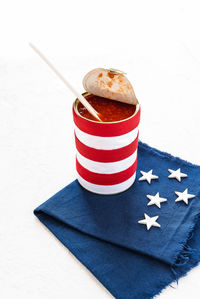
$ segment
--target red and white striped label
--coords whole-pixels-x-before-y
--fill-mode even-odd
[[[130,187],[134,182],[136,174],[137,162],[138,130],[140,118],[140,108],[138,103],[136,113],[130,118],[119,122],[107,123],[95,122],[84,118],[77,113],[73,106],[73,113],[75,125],[75,138],[77,153],[76,165],[78,181],[83,187],[92,192],[100,194],[114,194],[124,191]]]

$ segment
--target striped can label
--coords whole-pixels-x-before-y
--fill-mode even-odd
[[[137,103],[135,114],[129,118],[121,121],[108,123],[92,121],[81,116],[77,110],[78,100],[76,100],[73,106],[73,115],[75,126],[75,140],[77,153],[76,156],[76,162],[77,178],[80,184],[86,189],[94,193],[108,195],[122,192],[129,188],[135,181],[137,164],[137,157],[138,137],[139,133],[138,129],[140,120],[140,107]]]

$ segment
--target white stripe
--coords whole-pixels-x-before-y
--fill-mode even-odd
[[[138,133],[138,127],[137,127],[133,130],[125,134],[119,136],[109,137],[103,137],[91,135],[86,133],[82,131],[77,127],[75,125],[75,132],[78,139],[84,144],[89,147],[96,148],[94,149],[110,150],[117,149],[128,145],[133,142],[136,138]]]
[[[136,176],[136,171],[135,173],[132,177],[125,181],[119,184],[113,185],[98,185],[88,182],[85,180],[77,173],[77,178],[80,184],[83,187],[89,191],[95,193],[99,194],[106,195],[116,194],[122,192],[126,190],[134,183]]]
[[[107,162],[105,163],[93,161],[84,157],[77,151],[77,158],[79,162],[82,166],[90,171],[97,173],[108,174],[110,174],[120,172],[130,167],[135,162],[137,155],[137,149],[132,155],[125,159],[115,162]]]

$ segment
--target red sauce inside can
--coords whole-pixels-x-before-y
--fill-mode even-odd
[[[91,94],[85,97],[87,100],[98,113],[100,113],[100,117],[103,122],[113,122],[123,120],[130,117],[135,113],[136,107],[135,105],[132,105],[104,98]],[[79,101],[77,109],[80,115],[88,119],[92,120],[97,121],[87,110]]]

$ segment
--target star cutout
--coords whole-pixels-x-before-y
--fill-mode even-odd
[[[175,202],[184,201],[186,205],[187,204],[188,206],[188,199],[194,198],[196,196],[192,194],[188,194],[188,189],[184,189],[186,190],[183,192],[179,192],[175,191],[175,193],[178,197],[175,201]]]
[[[181,182],[181,178],[187,177],[187,174],[183,173],[181,173],[181,169],[180,168],[176,170],[168,169],[169,173],[170,171],[170,176],[169,174],[168,178],[174,178],[178,180],[180,182]]]
[[[144,212],[144,215],[145,219],[141,220],[138,221],[139,224],[145,224],[148,231],[152,226],[158,227],[161,227],[159,223],[156,222],[156,220],[157,220],[159,216],[150,217],[146,214]]]
[[[147,205],[149,206],[151,205],[155,205],[159,208],[161,208],[161,204],[162,202],[166,202],[168,200],[165,198],[161,198],[159,194],[159,192],[157,192],[155,196],[151,195],[147,195],[147,198],[151,200],[150,201]]]
[[[142,175],[143,176],[139,178],[139,181],[143,181],[145,180],[150,184],[151,184],[151,180],[154,179],[158,179],[158,176],[152,174],[153,170],[151,170],[148,172],[140,171],[140,172]]]

